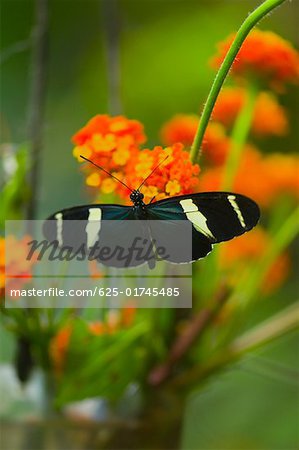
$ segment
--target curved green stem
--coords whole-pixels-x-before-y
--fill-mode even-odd
[[[233,182],[238,168],[241,155],[243,149],[251,126],[258,90],[255,82],[251,81],[248,87],[247,94],[247,98],[235,122],[231,137],[231,148],[230,148],[225,166],[222,184],[222,190],[229,191],[232,189]]]
[[[272,10],[287,0],[265,0],[262,4],[251,13],[245,20],[238,31],[234,40],[215,78],[202,113],[200,122],[191,148],[190,158],[194,163],[196,161],[199,154],[203,138],[215,103],[225,79],[242,44],[253,27]]]

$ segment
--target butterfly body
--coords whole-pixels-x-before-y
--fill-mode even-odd
[[[147,217],[147,209],[146,205],[143,200],[144,199],[144,195],[138,190],[133,190],[131,194],[130,193],[130,198],[133,204],[133,209],[136,219],[140,219],[140,220],[148,218]]]

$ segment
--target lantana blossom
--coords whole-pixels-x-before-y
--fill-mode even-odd
[[[123,116],[112,117],[108,115],[96,115],[82,128],[73,136],[72,141],[76,145],[73,151],[73,155],[77,158],[79,162],[84,162],[80,155],[92,160],[94,163],[103,167],[108,171],[122,178],[124,169],[129,160],[132,156],[132,152],[145,142],[146,138],[142,124],[136,120],[130,120]],[[105,193],[112,193],[115,189],[115,182],[104,172],[99,172],[94,166],[86,164],[83,169],[86,174],[86,184],[91,187],[101,187],[101,191]]]
[[[288,41],[271,31],[263,31],[255,28],[248,36],[242,45],[236,57],[231,70],[231,74],[250,78],[255,77],[264,81],[272,87],[276,87],[281,88],[285,83],[292,82],[298,83],[299,79],[299,55],[295,48]],[[218,54],[211,60],[212,67],[219,68],[230,47],[235,35],[230,35],[228,38],[218,44]]]
[[[296,155],[272,154],[263,156],[257,149],[252,146],[247,145],[243,151],[238,169],[233,183],[232,190],[250,197],[256,201],[261,207],[270,207],[280,196],[287,195],[297,199],[299,198],[299,157]],[[210,167],[203,173],[200,179],[200,189],[203,191],[214,191],[221,190],[224,173],[224,166]]]
[[[167,146],[172,145],[178,142],[182,143],[185,147],[191,147],[195,134],[199,124],[199,116],[196,114],[177,114],[166,122],[165,122],[160,131],[160,136],[162,144]]]
[[[37,261],[36,255],[33,255],[31,259],[27,259],[28,251],[28,244],[32,239],[28,234],[19,239],[12,235],[9,235],[5,238],[0,236],[0,297],[4,296],[5,285],[9,294],[10,289],[21,289],[23,285],[29,282],[32,277],[32,270]]]
[[[128,162],[126,169],[126,183],[136,189],[150,174],[150,176],[142,188],[142,192],[146,203],[151,201],[153,197],[157,200],[176,195],[182,195],[194,192],[198,189],[198,175],[200,171],[198,164],[193,164],[190,159],[190,153],[186,151],[181,143],[177,143],[165,148],[161,146],[157,146],[152,149],[144,149],[135,153],[134,158]],[[127,194],[124,189],[120,186],[120,192],[126,200]],[[167,157],[168,157],[152,174],[150,173]]]
[[[161,140],[164,145],[172,145],[178,142],[182,143],[187,147],[191,147],[194,138],[197,130],[200,118],[195,114],[178,114],[173,117],[163,125],[160,132]],[[203,153],[203,157],[209,162],[216,165],[221,164],[225,161],[230,145],[230,139],[226,134],[224,126],[219,123],[210,122],[205,133],[202,145]]]
[[[105,173],[96,168],[91,164],[85,164],[83,169],[86,174],[86,183],[88,187],[97,188],[98,192],[107,194],[116,193],[129,203],[129,189],[137,189],[146,178],[155,170],[141,188],[145,198],[145,202],[149,202],[154,198],[158,200],[170,196],[192,193],[197,189],[198,181],[199,165],[191,163],[189,152],[184,149],[182,143],[175,143],[166,147],[157,146],[152,149],[141,149],[140,145],[144,142],[145,138],[142,125],[137,121],[127,119],[121,116],[114,118],[107,115],[98,115],[92,119],[80,130],[73,137],[73,141],[76,145],[73,154],[82,162],[80,155],[84,156],[111,173],[115,177],[122,181],[128,188]],[[160,167],[154,170],[161,163]]]
[[[252,119],[251,129],[253,133],[259,136],[274,135],[280,136],[286,134],[288,130],[288,120],[285,109],[279,104],[275,96],[268,92],[260,92],[257,97]],[[231,127],[236,119],[246,100],[247,96],[247,90],[241,87],[225,87],[220,93],[213,110],[213,119],[221,123],[227,127]]]

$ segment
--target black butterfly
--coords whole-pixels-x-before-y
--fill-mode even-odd
[[[117,262],[113,259],[96,258],[101,262],[109,266],[124,267],[139,265],[146,260],[157,256],[157,248],[164,247],[172,250],[160,258],[176,263],[189,263],[204,257],[212,250],[212,245],[220,242],[229,240],[250,230],[257,224],[260,214],[258,205],[251,199],[243,195],[229,192],[206,192],[177,196],[157,201],[152,201],[148,204],[143,203],[144,196],[140,190],[151,173],[135,191],[131,189],[104,169],[86,158],[81,157],[98,167],[123,184],[131,191],[130,197],[133,206],[126,206],[111,204],[93,204],[74,207],[57,212],[48,218],[44,225],[44,234],[48,240],[57,240],[60,246],[71,245],[78,241],[78,237],[84,242],[85,248],[90,249],[97,242],[103,245],[108,242],[119,247],[123,246],[128,240],[128,236],[136,233],[140,238],[139,244],[152,243],[152,248],[146,258],[141,261],[134,259],[129,262]],[[186,250],[188,238],[187,226],[190,228],[191,248]],[[78,221],[74,230],[73,222],[68,221]]]

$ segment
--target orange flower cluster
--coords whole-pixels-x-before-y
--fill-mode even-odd
[[[28,243],[33,239],[27,235],[20,240],[18,240],[14,235],[10,235],[5,238],[0,237],[0,297],[4,297],[5,285],[10,289],[21,289],[22,285],[30,280],[32,276],[31,274],[33,265],[37,262],[35,256],[30,260],[25,259],[28,253]],[[9,275],[18,277],[16,278],[7,278],[5,271]]]
[[[231,277],[229,281],[233,285],[238,283],[240,275],[245,270],[251,270],[250,262],[255,263],[267,250],[270,244],[270,238],[266,231],[260,227],[257,227],[249,233],[232,240],[221,246],[220,257],[220,262],[223,269],[227,269],[227,273]],[[262,285],[263,293],[268,294],[274,291],[280,287],[286,279],[290,272],[291,264],[289,255],[286,252],[279,255],[269,269],[264,278]]]
[[[130,305],[126,305],[120,312],[112,310],[108,312],[105,322],[99,321],[91,322],[87,324],[87,329],[91,336],[99,336],[108,334],[110,335],[125,328],[130,327],[134,321],[136,312],[136,308]],[[61,328],[51,340],[49,346],[49,352],[50,358],[53,364],[55,374],[59,376],[62,374],[65,366],[67,354],[73,329],[72,323],[68,322]]]
[[[121,116],[113,118],[106,115],[98,115],[89,121],[87,125],[74,135],[73,140],[77,145],[74,150],[74,155],[82,163],[81,155],[87,157],[121,180],[132,189],[136,189],[157,165],[168,155],[168,159],[153,174],[144,185],[142,191],[145,197],[145,202],[149,201],[155,196],[157,200],[168,196],[191,193],[196,188],[198,181],[199,166],[191,163],[188,152],[184,150],[182,144],[176,144],[165,149],[156,146],[153,150],[145,149],[141,150],[139,145],[145,141],[142,125],[138,122]],[[102,193],[110,193],[115,192],[128,201],[129,191],[106,174],[96,169],[91,165],[83,167],[87,174],[86,185],[99,188]]]
[[[138,187],[142,182],[163,159],[168,155],[168,158],[148,179],[142,189],[142,193],[144,194],[145,202],[149,202],[154,196],[156,200],[171,196],[187,194],[195,191],[198,186],[198,175],[200,170],[198,164],[192,164],[190,160],[189,152],[185,151],[182,144],[178,143],[166,148],[157,145],[153,150],[145,149],[135,154],[134,158],[128,162],[126,180],[129,186]]]
[[[138,146],[144,142],[146,138],[141,123],[135,120],[130,120],[122,116],[111,117],[107,115],[96,115],[81,129],[74,135],[72,139],[76,146],[72,152],[79,162],[84,162],[80,157],[81,154],[104,168],[119,178],[123,178],[123,172],[125,166]],[[112,178],[96,169],[92,166],[87,165],[85,169],[87,174],[86,185],[93,187],[99,187],[103,193],[110,193],[114,191],[116,187],[116,183]]]
[[[274,95],[266,92],[261,92],[257,98],[251,128],[253,133],[260,136],[269,135],[275,135],[279,136],[287,134],[288,129],[288,120],[284,109],[277,101]],[[213,111],[213,119],[220,122],[227,127],[229,127],[233,124],[246,100],[247,94],[245,89],[240,87],[228,87],[221,90]]]
[[[268,31],[263,31],[255,29],[249,35],[240,49],[232,67],[232,74],[243,76],[254,76],[269,82],[272,87],[280,87],[287,82],[298,82],[299,78],[299,55],[289,42],[272,32]],[[218,68],[221,64],[235,36],[232,35],[218,45],[218,53],[212,60],[212,66]]]
[[[299,199],[299,157],[295,155],[272,154],[268,156],[264,156],[253,147],[247,146],[243,152],[238,170],[234,182],[232,190],[239,193],[242,193],[254,199],[261,207],[270,207],[280,196],[289,195]],[[221,185],[223,178],[224,167],[213,167],[204,172],[200,180],[201,191],[210,191],[221,190]]]
[[[178,114],[164,124],[161,130],[161,140],[164,145],[173,145],[174,143],[181,142],[187,147],[191,147],[199,122],[199,116],[192,114]],[[207,128],[202,145],[203,151],[203,155],[209,163],[217,165],[222,164],[225,160],[230,145],[230,141],[225,132],[225,128],[219,123],[210,123]]]
[[[172,145],[179,142],[187,147],[191,147],[199,122],[199,116],[195,114],[177,114],[164,124],[160,131],[160,135],[162,144],[167,146]]]

